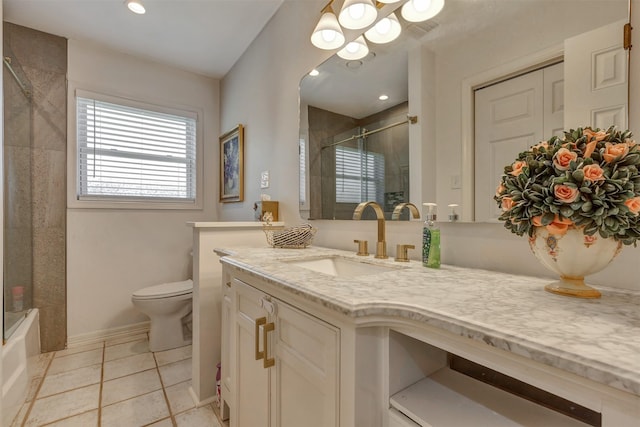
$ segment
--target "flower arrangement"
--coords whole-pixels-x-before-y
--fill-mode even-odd
[[[503,211],[500,217],[507,229],[520,236],[526,233],[532,238],[535,227],[545,226],[551,235],[564,235],[571,226],[582,230],[585,236],[593,236],[597,233],[604,238],[610,237],[627,245],[635,244],[640,237],[640,145],[635,142],[630,131],[618,131],[613,126],[605,131],[586,127],[564,132],[564,138],[554,137],[542,142],[519,154],[514,163],[506,166],[494,198]]]

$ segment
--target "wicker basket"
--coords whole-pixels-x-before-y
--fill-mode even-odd
[[[308,224],[280,229],[275,229],[269,226],[265,226],[264,231],[269,245],[275,248],[304,248],[310,245],[317,230],[317,229]]]

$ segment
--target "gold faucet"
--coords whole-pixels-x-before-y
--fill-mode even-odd
[[[354,211],[353,216],[353,220],[360,220],[364,209],[369,205],[375,211],[378,224],[378,239],[376,247],[376,253],[375,258],[384,259],[388,258],[386,252],[385,229],[385,223],[384,214],[379,204],[374,201],[369,201],[367,202],[363,202],[358,205]]]
[[[420,214],[418,208],[412,203],[408,202],[406,203],[401,203],[395,206],[394,210],[392,214],[392,220],[398,220],[402,211],[404,207],[407,207],[415,220],[420,218]]]

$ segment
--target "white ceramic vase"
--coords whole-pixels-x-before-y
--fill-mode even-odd
[[[547,291],[563,295],[584,298],[599,298],[601,295],[599,291],[585,284],[584,277],[599,271],[608,265],[622,249],[622,243],[611,238],[603,238],[597,234],[593,236],[585,236],[580,228],[570,227],[564,235],[558,235],[550,234],[546,227],[535,227],[534,235],[529,239],[530,246],[534,254],[543,265],[552,271],[560,275],[560,280],[549,284],[545,287]]]

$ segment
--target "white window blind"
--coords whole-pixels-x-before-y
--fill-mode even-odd
[[[185,112],[184,116],[138,108],[77,96],[78,178],[78,198],[94,199],[99,198],[155,201],[170,201],[193,202],[196,198],[196,119],[195,115]]]
[[[299,169],[300,181],[299,192],[300,204],[301,206],[306,204],[306,141],[303,139],[299,139]]]
[[[336,203],[358,203],[370,200],[382,201],[384,196],[384,155],[373,152],[362,152],[356,148],[344,147],[336,147]]]

